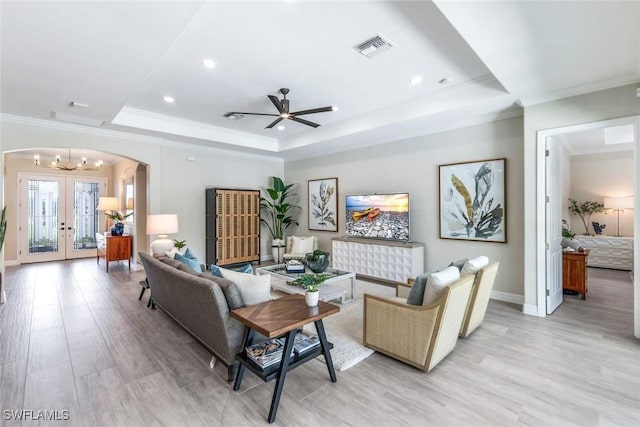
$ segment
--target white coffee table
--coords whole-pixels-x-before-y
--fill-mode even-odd
[[[327,302],[334,300],[339,300],[342,305],[353,301],[354,297],[356,273],[337,270],[332,268],[328,268],[322,273],[331,276],[323,282],[323,285],[319,287],[319,300]],[[302,273],[287,273],[285,264],[278,264],[270,266],[257,268],[256,274],[269,274],[274,279],[271,284],[272,288],[290,294],[304,294],[305,290],[298,286],[287,284],[298,278]],[[350,298],[346,299],[347,290],[342,287],[334,285],[336,282],[350,279]],[[305,273],[313,273],[307,267]]]

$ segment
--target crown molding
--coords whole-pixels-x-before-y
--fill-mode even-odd
[[[57,130],[73,132],[96,136],[117,138],[143,142],[156,143],[160,143],[165,139],[157,137],[136,134],[108,129],[95,128],[74,124],[58,122],[51,120],[47,120],[15,115],[0,113],[0,121],[39,127]]]
[[[123,107],[113,120],[112,124],[132,127],[175,135],[228,144],[243,147],[277,152],[279,148],[277,139],[234,130],[199,122],[128,107]]]
[[[568,98],[627,85],[640,83],[640,81],[637,75],[627,75],[618,78],[572,87],[539,95],[521,97],[519,101],[523,107],[528,107],[561,99]]]

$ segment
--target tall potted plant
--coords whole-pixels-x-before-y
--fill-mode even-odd
[[[593,201],[587,201],[580,203],[572,198],[568,198],[570,203],[568,208],[569,212],[580,217],[585,229],[584,235],[589,235],[589,225],[591,216],[595,213],[599,213],[604,212],[604,206],[602,203]]]
[[[297,184],[285,184],[282,179],[274,176],[272,177],[273,187],[265,189],[269,198],[261,197],[260,200],[261,211],[265,213],[261,217],[261,221],[267,228],[272,237],[272,246],[274,261],[278,263],[281,262],[281,248],[285,245],[284,236],[285,230],[292,225],[298,225],[293,216],[296,209],[300,209],[300,206],[293,204],[290,200],[297,195],[293,193],[293,187]]]

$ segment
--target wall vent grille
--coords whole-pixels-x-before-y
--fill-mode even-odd
[[[383,52],[391,48],[393,44],[382,36],[379,34],[353,47],[357,51],[368,58],[371,58],[378,55]]]

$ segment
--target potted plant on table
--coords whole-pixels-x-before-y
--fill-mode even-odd
[[[293,214],[296,209],[301,209],[299,205],[292,204],[291,199],[297,195],[293,193],[293,187],[297,184],[285,184],[282,179],[274,176],[272,178],[274,187],[265,189],[269,198],[260,197],[260,209],[266,214],[259,219],[267,228],[272,237],[272,248],[275,263],[281,263],[281,248],[285,246],[284,235],[285,230],[292,225],[298,225],[298,222],[294,220]]]
[[[111,235],[116,236],[122,236],[124,232],[124,224],[122,221],[128,217],[133,215],[133,212],[125,215],[124,216],[117,211],[105,211],[105,215],[114,222],[114,223],[110,230],[111,231]]]
[[[312,253],[306,254],[306,261],[309,268],[315,273],[321,273],[325,271],[329,264],[329,253],[317,249]]]
[[[325,280],[326,280],[332,276],[325,274],[320,274],[304,273],[292,282],[292,284],[302,287],[305,291],[305,302],[307,306],[312,307],[316,306],[318,304],[319,294],[319,286],[323,284]]]
[[[568,209],[572,214],[579,216],[584,226],[585,230],[584,235],[590,235],[589,230],[589,225],[591,216],[595,213],[599,213],[604,212],[604,206],[602,203],[593,201],[587,201],[580,203],[572,198],[568,198],[570,203]]]

